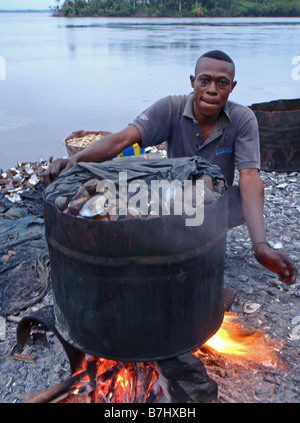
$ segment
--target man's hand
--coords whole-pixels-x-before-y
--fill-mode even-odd
[[[289,258],[284,254],[278,251],[273,249],[265,243],[263,243],[254,247],[254,255],[258,262],[265,267],[275,273],[279,275],[279,280],[290,285],[294,283],[296,279],[297,275],[297,270],[295,266]]]
[[[52,162],[48,168],[42,175],[43,182],[46,187],[52,183],[53,181],[57,179],[60,174],[74,166],[77,163],[71,159],[56,159],[56,160]]]

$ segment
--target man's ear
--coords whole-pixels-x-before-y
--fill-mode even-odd
[[[194,88],[195,75],[194,77],[194,75],[190,75],[190,80],[192,88]]]
[[[237,81],[233,81],[232,84],[231,93],[237,84]]]

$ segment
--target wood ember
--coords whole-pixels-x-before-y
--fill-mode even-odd
[[[157,363],[117,363],[107,370],[97,378],[97,384],[100,388],[90,393],[91,402],[96,403],[159,403],[163,402],[180,403],[189,403],[208,402],[217,397],[217,384],[210,378],[209,378],[201,361],[191,354],[186,354],[170,360],[164,360]],[[82,396],[83,402],[88,402],[82,384],[77,385],[76,393],[70,392],[73,385],[69,387],[70,379],[63,384],[60,384],[30,400],[30,402],[59,402],[62,396],[63,402],[74,402],[74,397],[78,396]],[[102,384],[104,385],[107,380],[109,382],[107,389],[100,389]]]
[[[30,403],[45,403],[50,402],[54,399],[70,391],[77,383],[80,379],[80,378],[84,376],[86,372],[85,371],[71,377],[70,378],[47,390],[40,393],[34,397],[25,402]]]
[[[108,360],[108,363],[111,363],[111,367],[107,368],[101,374],[101,363],[98,367],[98,375],[96,379],[97,385],[97,389],[91,394],[93,403],[135,403],[158,402],[165,402],[165,396],[159,384],[157,371],[154,363],[128,363],[114,362]]]

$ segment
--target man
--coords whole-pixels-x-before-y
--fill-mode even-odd
[[[239,186],[243,213],[246,221],[253,247],[254,257],[266,268],[278,274],[281,281],[291,284],[296,281],[297,269],[286,255],[271,248],[267,242],[263,218],[264,189],[259,174],[260,161],[258,128],[256,118],[249,108],[228,101],[229,96],[236,85],[234,64],[231,58],[223,52],[217,50],[208,52],[199,58],[195,67],[195,75],[190,76],[193,93],[186,96],[169,96],[158,101],[137,117],[128,127],[117,133],[109,135],[68,159],[57,159],[43,175],[45,185],[47,185],[63,171],[68,169],[78,162],[101,162],[113,158],[125,148],[137,142],[144,148],[167,141],[168,156],[172,158],[198,155],[219,166],[229,186],[233,183],[235,166],[240,171]]]

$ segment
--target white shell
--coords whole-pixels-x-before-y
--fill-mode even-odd
[[[107,204],[107,197],[104,195],[99,195],[93,197],[85,203],[79,213],[82,217],[93,217],[97,215],[103,214],[104,215],[108,212],[109,208]]]
[[[255,312],[260,308],[260,304],[256,303],[245,303],[243,308],[243,312],[249,314],[251,314]]]

